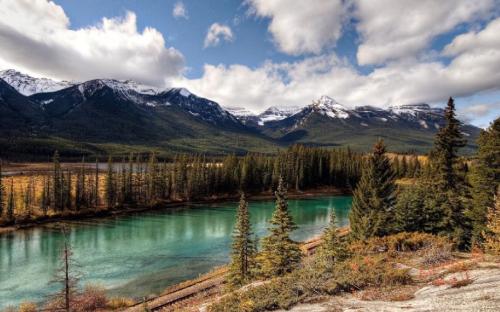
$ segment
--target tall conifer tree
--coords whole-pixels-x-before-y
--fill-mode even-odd
[[[248,204],[243,193],[241,197],[237,213],[237,217],[233,235],[233,239],[231,257],[231,262],[228,277],[228,283],[233,287],[237,287],[242,285],[249,281],[251,278],[255,268],[255,260],[256,248],[255,243],[252,238],[252,234]]]
[[[317,251],[318,259],[324,270],[329,272],[333,271],[335,264],[346,259],[348,256],[348,252],[345,244],[339,237],[336,224],[336,219],[333,211],[330,216],[330,221],[328,226],[323,233],[322,238],[322,242]]]
[[[259,255],[259,263],[262,275],[267,277],[274,276],[280,276],[286,273],[290,272],[298,266],[301,260],[302,253],[297,242],[293,241],[290,237],[291,232],[297,228],[289,212],[286,197],[286,190],[284,184],[283,178],[279,177],[278,186],[275,193],[276,197],[276,207],[270,222],[269,235],[262,240],[262,251]]]
[[[63,182],[63,178],[58,151],[55,151],[53,158],[53,173],[52,202],[54,206],[54,211],[62,211],[64,207],[64,195]]]
[[[500,256],[500,187],[499,187],[496,194],[495,200],[488,210],[486,227],[482,234],[483,234],[484,240],[485,241],[484,246],[487,251]]]
[[[383,140],[379,140],[374,146],[373,151],[368,160],[365,162],[361,179],[354,191],[353,204],[349,215],[351,230],[351,234],[354,238],[363,240],[373,236],[380,236],[385,235],[393,231],[393,216],[395,201],[395,191],[394,174],[389,160],[385,154],[386,150]]]
[[[456,118],[455,107],[453,98],[450,98],[445,109],[445,117],[446,125],[440,129],[435,138],[434,147],[431,156],[435,169],[438,178],[437,183],[442,191],[452,190],[458,188],[459,179],[456,171],[454,167],[458,157],[458,149],[465,146],[466,142],[463,138],[460,128],[462,123]]]
[[[13,179],[11,178],[10,192],[9,195],[7,203],[6,212],[6,218],[8,222],[12,222],[14,221],[15,201],[15,193]]]
[[[0,219],[2,218],[4,209],[4,191],[3,180],[2,165],[2,161],[0,158]]]
[[[482,130],[478,139],[478,147],[477,160],[473,166],[470,180],[472,187],[472,205],[467,212],[467,216],[472,220],[472,238],[474,243],[482,240],[481,233],[485,231],[486,217],[488,208],[492,206],[495,191],[498,187],[500,182],[500,118],[497,118],[488,129]]]
[[[106,203],[108,208],[112,208],[115,206],[116,196],[116,188],[114,172],[112,157],[110,156],[108,159],[106,178],[106,185],[105,183],[106,191]]]

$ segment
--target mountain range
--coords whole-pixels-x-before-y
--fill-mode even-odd
[[[425,152],[431,147],[434,134],[444,124],[443,109],[431,107],[427,104],[403,105],[383,109],[370,106],[360,106],[353,109],[344,106],[327,96],[322,96],[311,104],[300,107],[282,106],[270,107],[258,115],[241,108],[222,107],[216,102],[198,96],[183,88],[175,88],[163,90],[129,81],[121,81],[110,79],[97,79],[84,82],[55,81],[47,78],[35,78],[12,70],[0,71],[0,155],[48,155],[55,149],[68,156],[85,154],[138,152],[152,149],[161,152],[200,152],[216,154],[224,153],[271,152],[295,143],[320,146],[339,146],[348,145],[358,149],[368,149],[377,138],[383,138],[392,150]],[[472,151],[479,129],[471,125],[463,125],[463,133],[469,139],[468,151]]]

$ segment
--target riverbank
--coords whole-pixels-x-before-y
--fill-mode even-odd
[[[234,202],[236,203],[239,199],[240,194],[225,194],[227,195],[214,196],[197,201],[167,201],[158,203],[152,206],[138,207],[126,207],[111,209],[107,209],[102,206],[96,209],[77,211],[66,211],[60,214],[56,214],[48,216],[40,216],[35,219],[23,220],[16,224],[4,226],[0,226],[0,234],[12,232],[18,230],[30,228],[47,224],[52,224],[69,221],[77,221],[89,219],[113,217],[121,215],[128,215],[143,212],[165,209],[172,209],[189,206]],[[331,187],[322,187],[303,191],[289,191],[287,195],[289,199],[304,199],[325,196],[348,196],[352,194],[351,189],[342,189]],[[246,197],[251,201],[264,201],[274,199],[274,194],[269,191],[256,194],[250,194]]]
[[[79,285],[99,285],[106,289],[108,296],[131,298],[141,301],[145,297],[162,294],[169,287],[198,277],[203,274],[228,263],[237,203],[230,202],[211,205],[205,204],[168,210],[161,210],[116,217],[67,222],[67,237],[75,256],[74,260],[83,272]],[[0,236],[0,261],[2,265],[2,288],[0,292],[0,307],[19,304],[23,301],[35,301],[58,291],[58,285],[50,283],[60,264],[60,254],[63,238],[58,223]],[[306,241],[322,233],[329,220],[330,213],[335,213],[339,226],[347,225],[351,196],[323,196],[307,199],[289,199],[288,204],[298,228],[293,234],[293,240]],[[264,201],[252,201],[249,206],[254,233],[260,238],[265,236],[275,207],[274,200]]]
[[[184,305],[193,305],[202,299],[204,301],[210,298],[214,298],[221,295],[224,291],[225,279],[225,275],[228,269],[226,265],[215,269],[195,279],[185,281],[176,285],[168,287],[161,295],[148,299],[147,301],[138,303],[125,310],[125,312],[139,312],[143,311],[146,304],[149,311],[167,310],[167,311],[179,309]],[[305,256],[309,256],[313,254],[315,250],[321,243],[321,235],[318,235],[313,238],[301,244],[301,249]],[[338,230],[341,237],[349,234],[349,227],[343,227]]]

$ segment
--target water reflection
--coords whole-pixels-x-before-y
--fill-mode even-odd
[[[199,275],[227,262],[234,222],[236,203],[213,205],[200,205],[179,209],[153,212],[96,220],[88,220],[67,223],[70,230],[69,238],[77,261],[84,276],[83,282],[99,283],[115,294],[138,297],[163,290],[167,286]],[[49,283],[58,265],[63,238],[60,232],[51,225],[0,235],[0,308],[26,300],[43,300],[47,294],[55,291],[55,285]],[[299,227],[293,234],[293,239],[302,240],[310,238],[320,233],[329,221],[329,213],[334,210],[339,225],[347,225],[347,216],[351,201],[350,197],[325,197],[308,200],[289,200],[289,206],[292,214]],[[251,218],[255,233],[259,236],[265,235],[267,223],[274,208],[274,202],[251,202],[250,206]]]

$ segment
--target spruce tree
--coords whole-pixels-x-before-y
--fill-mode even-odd
[[[63,179],[62,172],[60,163],[59,154],[56,150],[53,157],[53,185],[52,192],[53,190],[52,198],[52,202],[54,206],[54,210],[59,212],[63,210],[64,206],[64,200]]]
[[[445,191],[457,189],[459,185],[459,179],[456,171],[454,168],[457,158],[458,149],[465,146],[466,142],[464,139],[460,129],[461,123],[456,117],[454,101],[450,96],[444,115],[446,123],[444,127],[440,128],[435,138],[434,147],[431,156],[437,176],[437,184],[443,192]]]
[[[500,187],[498,187],[494,202],[488,210],[486,228],[482,234],[484,238],[484,244],[485,250],[496,255],[500,255]]]
[[[425,193],[425,189],[418,183],[415,185],[407,186],[398,194],[395,209],[395,219],[394,217],[395,225],[395,230],[398,232],[412,232],[425,231],[426,225],[425,199],[428,194]]]
[[[373,236],[380,236],[388,234],[393,231],[393,219],[395,200],[395,191],[394,174],[389,160],[385,154],[386,150],[383,140],[379,140],[374,146],[373,151],[369,158],[365,163],[360,181],[354,191],[353,202],[349,216],[352,238],[363,240]]]
[[[13,179],[11,178],[10,192],[9,195],[7,203],[6,212],[6,218],[7,222],[12,222],[14,221],[15,201],[15,193]]]
[[[110,155],[108,159],[106,178],[105,190],[106,198],[106,203],[108,208],[112,208],[115,206],[116,198],[116,188],[114,172],[112,157]]]
[[[459,172],[456,167],[458,163],[458,152],[459,148],[464,147],[466,142],[460,130],[461,122],[455,117],[455,108],[453,99],[450,97],[444,115],[446,123],[438,132],[435,138],[434,147],[430,155],[432,172],[431,177],[435,186],[434,191],[437,195],[435,199],[436,204],[441,210],[443,214],[443,218],[437,226],[442,229],[442,233],[450,237],[460,249],[468,248],[470,240],[470,228],[469,221],[465,214],[467,191],[463,177]]]
[[[286,199],[286,190],[284,184],[283,178],[279,177],[278,186],[275,193],[276,199],[276,206],[268,229],[269,235],[262,240],[262,251],[259,255],[259,262],[261,274],[266,277],[280,276],[292,271],[300,264],[302,254],[298,243],[292,240],[290,237],[291,232],[297,228],[288,210],[288,205]]]
[[[95,171],[94,184],[95,182],[94,188],[93,201],[95,208],[98,208],[99,204],[99,166],[98,159],[96,156],[95,163]]]
[[[322,238],[322,242],[317,251],[317,258],[321,266],[325,271],[332,272],[334,268],[335,264],[344,260],[348,257],[348,252],[347,248],[345,244],[340,238],[337,231],[336,221],[335,214],[332,212],[330,215],[330,221],[328,226],[323,233]]]
[[[2,161],[0,158],[0,219],[2,218],[4,209],[4,191],[3,180],[2,165]]]
[[[228,282],[231,287],[239,287],[249,281],[254,273],[255,265],[255,258],[256,248],[255,243],[252,239],[252,234],[248,204],[243,193],[242,193],[237,213],[237,217],[233,235],[231,258],[231,262],[229,267]]]
[[[471,219],[472,225],[472,237],[473,243],[480,243],[482,239],[481,233],[485,231],[487,209],[493,205],[494,194],[500,182],[500,118],[497,118],[487,130],[482,130],[477,141],[478,145],[477,160],[472,167],[470,177],[470,182],[472,186],[472,204],[467,212],[467,216]]]

